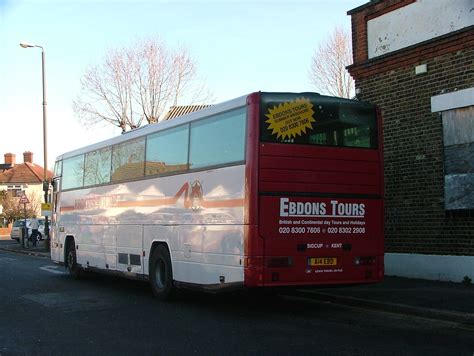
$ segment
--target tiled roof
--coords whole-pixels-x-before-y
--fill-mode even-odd
[[[7,170],[3,172],[0,172],[0,184],[11,183],[41,183],[43,180],[43,173],[44,175],[43,167],[28,162],[26,163],[18,164]],[[48,170],[47,175],[50,180],[53,176],[53,172]]]
[[[202,104],[204,105],[197,105],[177,106],[172,106],[168,112],[164,117],[163,120],[167,120],[175,118],[186,114],[204,109],[213,105],[206,105]]]

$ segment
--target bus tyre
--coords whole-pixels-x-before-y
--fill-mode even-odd
[[[70,240],[67,246],[66,265],[66,267],[69,273],[74,279],[78,279],[80,276],[80,268],[77,263],[76,254],[75,244],[73,240]]]
[[[150,260],[149,277],[152,290],[155,297],[160,300],[168,300],[172,299],[174,293],[173,276],[170,254],[166,246],[162,245],[158,245],[154,250]]]

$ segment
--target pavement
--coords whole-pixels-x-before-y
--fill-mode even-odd
[[[298,290],[293,295],[325,302],[377,310],[457,323],[474,328],[474,283],[469,284],[406,278],[390,276],[385,276],[384,281],[376,284],[341,287],[327,287]],[[0,236],[0,249],[16,253],[21,253],[50,259],[50,253],[46,251],[44,241],[39,242],[38,246],[27,249],[21,248],[20,244],[8,236]]]
[[[8,236],[0,236],[0,250],[6,250],[11,252],[20,253],[37,256],[48,258],[50,258],[50,252],[46,250],[45,244],[44,240],[39,241],[35,247],[30,244],[28,248],[22,248],[20,243],[15,240],[13,240]]]

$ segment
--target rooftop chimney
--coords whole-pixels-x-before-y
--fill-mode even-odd
[[[33,153],[29,151],[27,151],[23,153],[24,161],[24,163],[33,163]]]
[[[12,168],[15,164],[15,154],[10,153],[6,153],[5,155],[4,153],[4,160],[5,164],[8,164],[12,166]]]

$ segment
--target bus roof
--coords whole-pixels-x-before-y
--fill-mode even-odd
[[[165,121],[161,121],[158,123],[145,125],[122,134],[103,141],[79,148],[75,150],[67,152],[57,156],[56,161],[99,149],[105,147],[146,135],[151,133],[156,132],[172,127],[198,120],[205,117],[211,116],[215,114],[223,112],[246,105],[247,97],[252,94],[248,94],[237,98],[214,105],[207,108]]]
[[[59,160],[72,157],[84,153],[89,152],[116,144],[149,134],[191,122],[220,113],[231,110],[236,108],[246,106],[247,98],[254,93],[251,93],[246,95],[205,108],[201,110],[189,113],[182,116],[152,124],[145,125],[122,134],[100,142],[79,148],[75,150],[67,152],[57,156],[56,161]],[[276,92],[259,92],[263,94],[294,94],[301,95],[308,94],[317,95],[323,98],[327,98],[341,102],[354,102],[355,100],[322,95],[318,93],[300,92],[302,93]],[[360,105],[360,103],[371,104],[367,102],[356,100]]]

